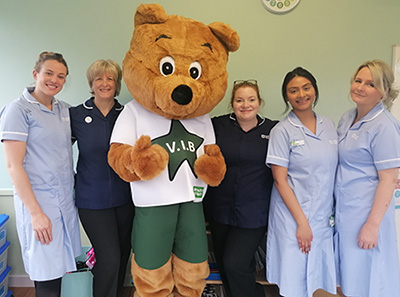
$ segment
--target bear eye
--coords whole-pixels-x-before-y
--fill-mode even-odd
[[[196,61],[197,62],[192,62],[189,69],[189,74],[192,78],[196,80],[200,78],[202,73],[202,68],[200,64]]]
[[[173,58],[169,56],[165,56],[167,57],[162,58],[159,65],[160,71],[163,76],[167,76],[173,74],[175,69],[175,62]]]

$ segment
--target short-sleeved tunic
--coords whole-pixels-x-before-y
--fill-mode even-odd
[[[267,241],[267,280],[278,285],[280,289],[280,294],[289,297],[312,297],[314,291],[321,288],[331,293],[336,293],[335,267],[333,245],[333,229],[329,223],[329,219],[333,212],[333,195],[334,181],[337,164],[337,136],[334,124],[329,118],[316,115],[316,135],[303,125],[294,113],[290,112],[288,116],[272,129],[267,157],[267,164],[273,164],[288,168],[288,182],[308,220],[313,233],[313,239],[310,252],[307,256],[300,251],[296,237],[297,225],[274,185],[272,190]]]
[[[76,210],[73,197],[73,172],[71,138],[68,104],[53,98],[53,111],[39,103],[30,93],[35,89],[27,88],[20,97],[3,108],[1,114],[1,140],[14,140],[26,142],[26,153],[23,166],[29,178],[35,196],[42,209],[51,221],[53,240],[49,245],[42,244],[35,238],[31,223],[31,216],[15,190],[14,196],[17,230],[20,242],[25,269],[31,279],[37,281],[49,280],[62,277],[66,272],[76,270],[75,257],[81,254],[80,232]]]
[[[384,107],[382,103],[378,103],[364,118],[352,125],[356,115],[356,109],[352,109],[344,114],[338,125],[339,147],[339,163],[335,190],[336,206],[336,231],[335,238],[337,257],[339,283],[345,295],[350,296],[377,297],[400,296],[400,281],[397,251],[394,198],[387,210],[380,227],[377,247],[367,250],[359,248],[357,240],[360,231],[367,219],[373,205],[375,194],[379,182],[378,170],[400,167],[400,124]]]

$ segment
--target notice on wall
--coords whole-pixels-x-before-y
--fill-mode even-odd
[[[395,45],[394,44],[393,49],[392,68],[394,73],[395,79],[395,87],[400,90],[400,45]],[[400,121],[400,93],[399,95],[393,103],[393,105],[390,111],[391,111],[394,116]]]

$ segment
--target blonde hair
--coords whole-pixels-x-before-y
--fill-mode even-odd
[[[90,93],[93,94],[92,87],[94,79],[99,76],[103,74],[108,74],[112,76],[115,82],[116,90],[114,96],[118,96],[120,94],[121,86],[122,72],[120,67],[115,61],[111,60],[105,60],[101,59],[96,61],[90,65],[88,69],[86,74],[89,86],[91,90]]]
[[[359,71],[367,66],[371,72],[375,87],[379,90],[383,97],[382,101],[389,111],[399,92],[393,85],[395,80],[393,71],[389,65],[385,62],[378,59],[367,61],[360,65],[352,76],[351,81],[352,82],[354,81]]]

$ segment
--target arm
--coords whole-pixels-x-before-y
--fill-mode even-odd
[[[307,219],[293,191],[288,183],[287,179],[287,175],[288,171],[286,167],[275,165],[271,165],[271,169],[273,174],[274,180],[275,185],[283,201],[289,210],[297,225],[296,238],[297,236],[298,244],[300,249],[304,254],[308,254],[311,248],[311,243],[313,239],[313,235]]]
[[[361,229],[357,240],[360,248],[365,249],[370,249],[376,247],[379,233],[380,225],[383,218],[390,204],[396,184],[399,168],[390,168],[392,169],[378,170],[379,182],[375,193],[374,202],[371,211],[366,222]]]
[[[43,212],[33,192],[29,179],[23,166],[23,163],[26,151],[26,142],[18,141],[4,140],[4,148],[6,160],[6,165],[10,176],[16,191],[29,212],[31,216],[32,227],[36,238],[39,241],[43,244],[49,244],[52,240],[52,227],[50,219]]]

